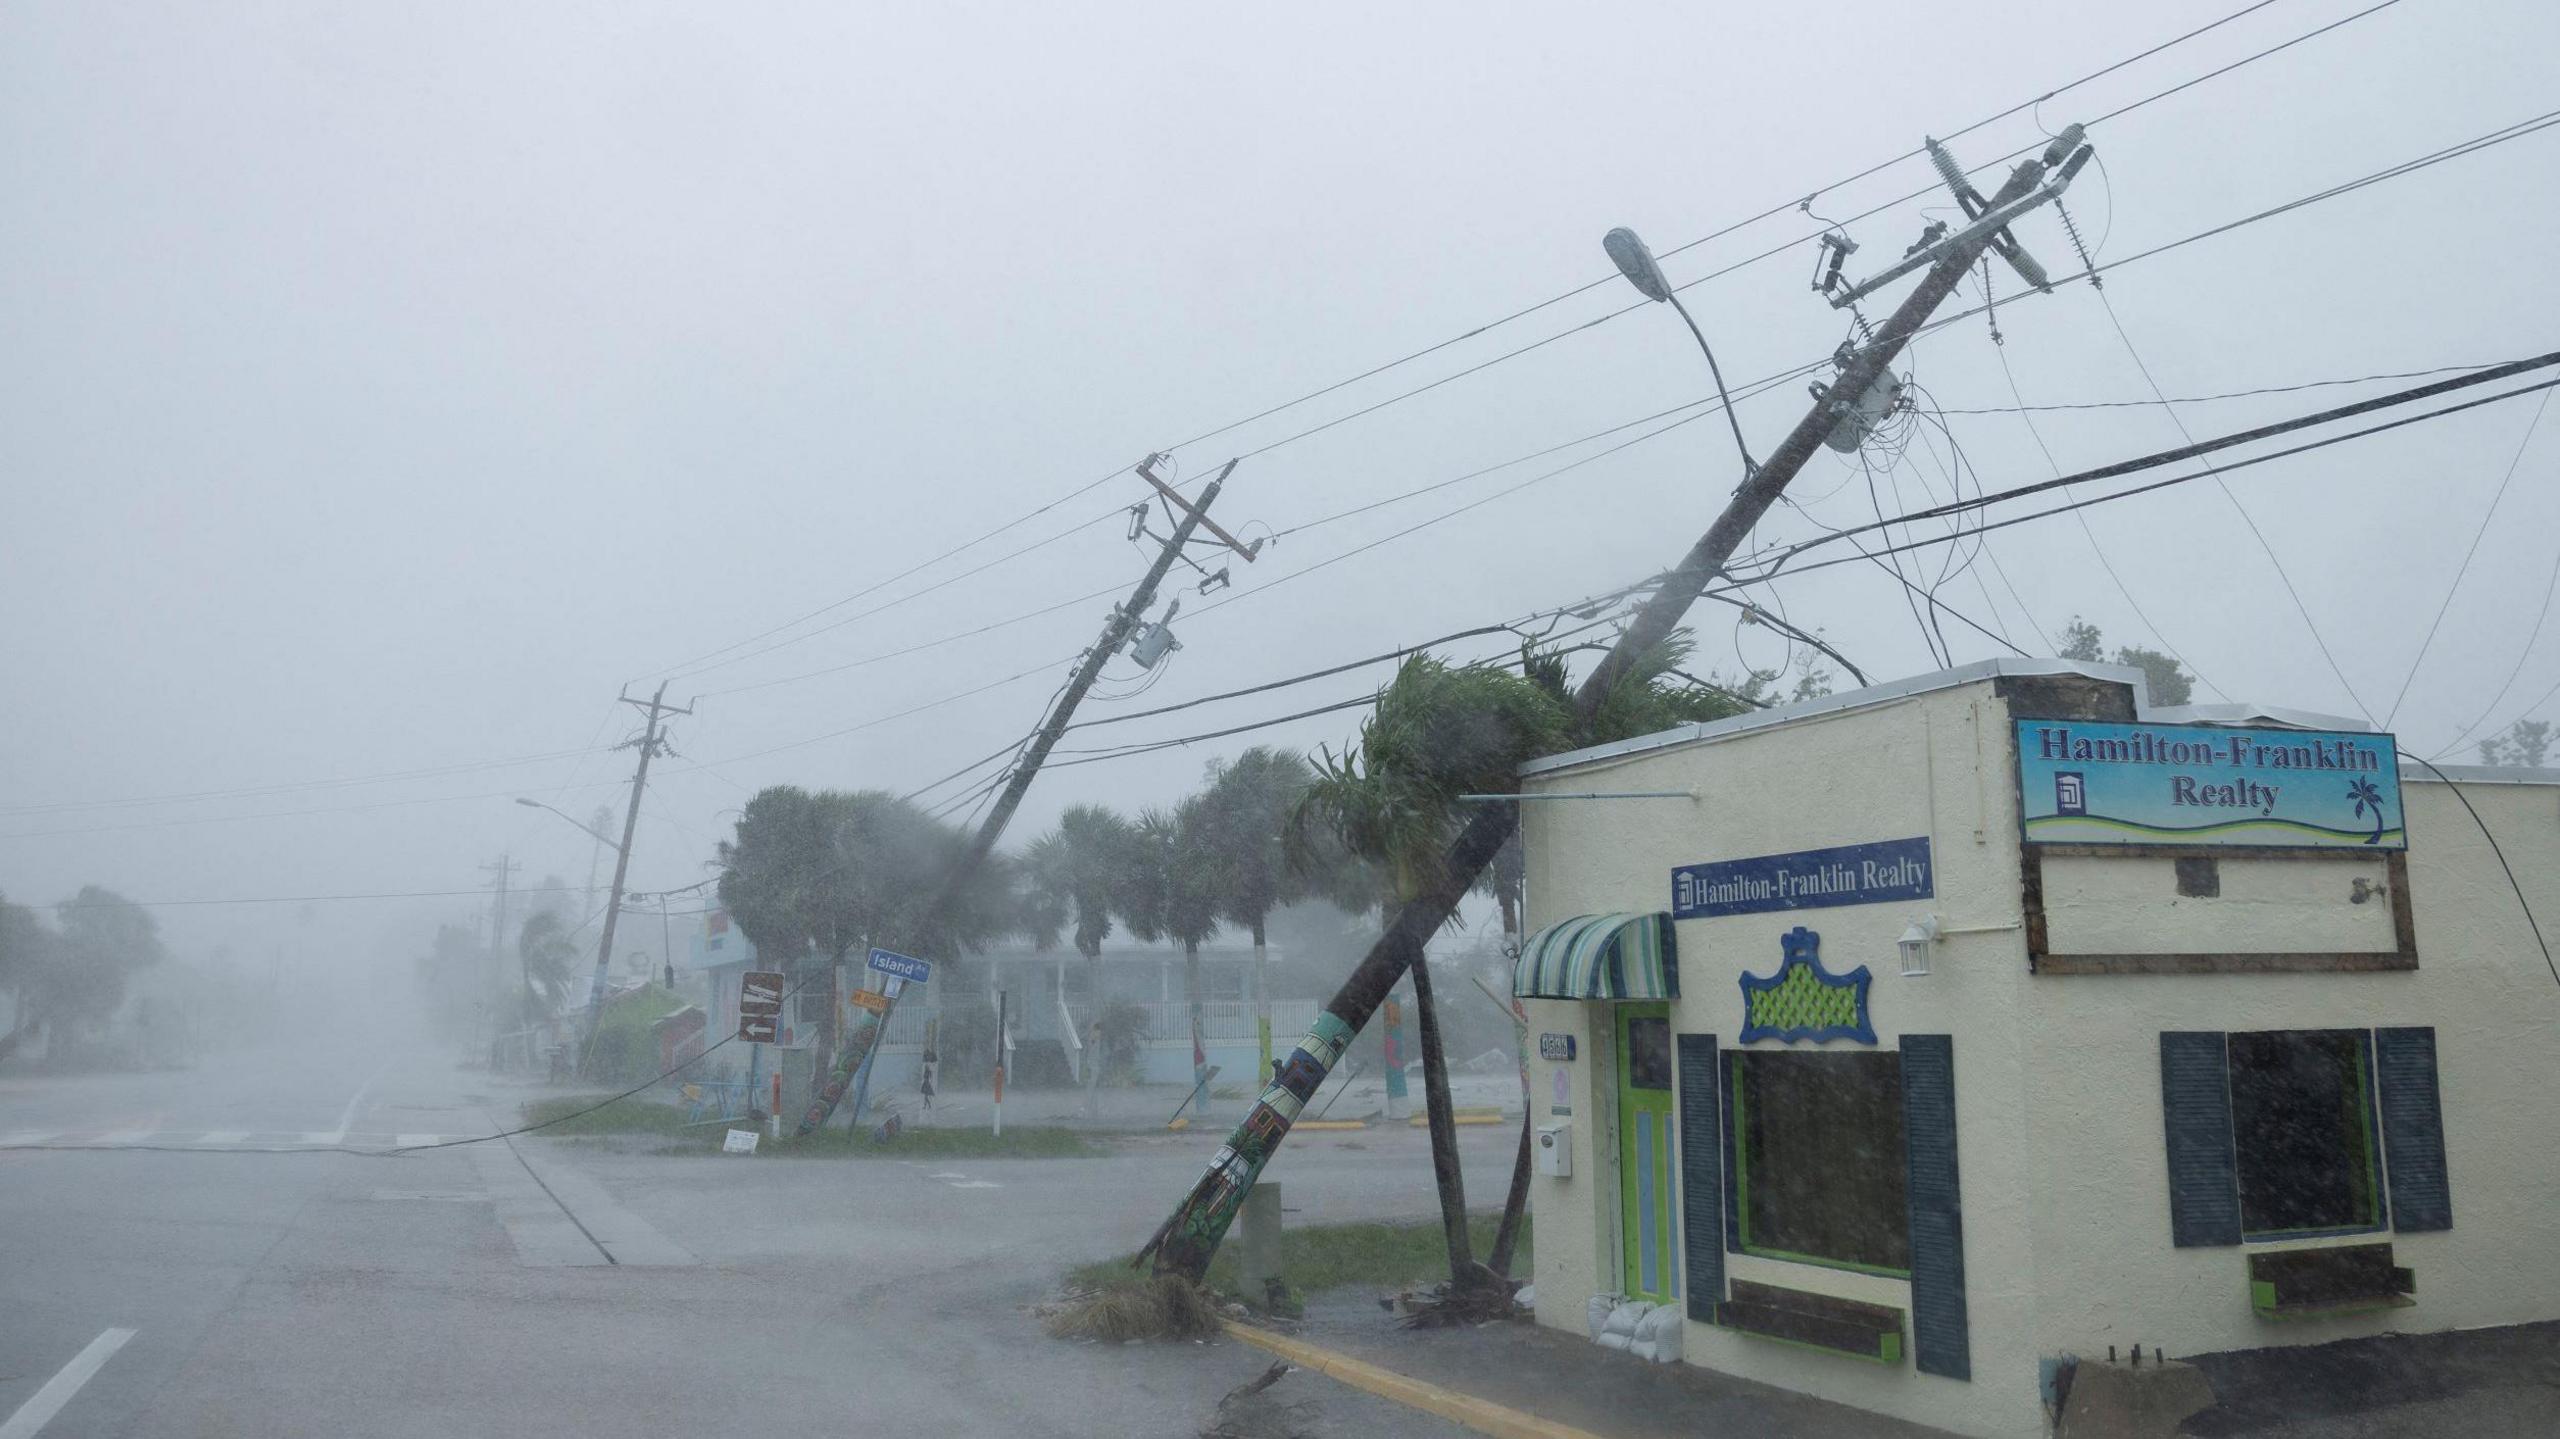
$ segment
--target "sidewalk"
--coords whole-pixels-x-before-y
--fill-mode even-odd
[[[1162,1130],[1191,1092],[1187,1085],[1104,1087],[1095,1092],[1097,1114],[1088,1117],[1082,1089],[1008,1089],[1004,1111],[1006,1123],[1113,1131]],[[930,1110],[924,1108],[921,1095],[910,1085],[891,1090],[873,1089],[864,1122],[876,1123],[885,1103],[908,1125],[983,1126],[991,1120],[992,1093],[986,1089],[938,1093]],[[1384,1120],[1386,1101],[1382,1080],[1372,1076],[1353,1079],[1346,1089],[1330,1082],[1306,1109],[1303,1117],[1404,1124],[1406,1119]],[[1517,1075],[1451,1075],[1452,1106],[1460,1110],[1498,1110],[1506,1123],[1517,1129],[1522,1109]],[[1196,1107],[1181,1110],[1198,1126],[1224,1130],[1242,1119],[1252,1099],[1212,1096],[1207,1119],[1198,1118]],[[1418,1081],[1398,1108],[1407,1117],[1422,1113],[1423,1098]],[[1222,1075],[1214,1087],[1238,1093]]]
[[[1942,1432],[1687,1365],[1660,1365],[1596,1346],[1580,1336],[1523,1322],[1444,1330],[1404,1330],[1369,1301],[1332,1300],[1311,1305],[1306,1322],[1287,1329],[1292,1336],[1403,1375],[1611,1439],[1692,1439],[1698,1435],[1748,1435],[1758,1439],[1945,1439]]]

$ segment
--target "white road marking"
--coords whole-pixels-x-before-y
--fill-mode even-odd
[[[390,1066],[387,1060],[364,1083],[349,1101],[341,1115],[336,1129],[326,1142],[333,1144],[343,1143],[361,1105],[376,1083]]]
[[[444,1136],[429,1134],[418,1134],[405,1133],[394,1136],[393,1147],[398,1148],[424,1147],[441,1143]]]
[[[0,1147],[14,1147],[39,1145],[56,1138],[55,1132],[22,1132],[8,1135],[4,1138],[0,1138]]]
[[[951,1183],[950,1187],[957,1189],[993,1189],[1001,1186],[998,1182],[979,1180],[962,1180]]]
[[[5,1423],[0,1423],[0,1439],[30,1439],[57,1415],[114,1354],[137,1334],[136,1329],[111,1327],[100,1334],[16,1410]]]
[[[246,1140],[249,1132],[231,1131],[217,1131],[204,1134],[200,1142],[207,1145],[236,1145]]]
[[[138,1143],[150,1139],[157,1131],[149,1129],[131,1129],[108,1133],[98,1137],[94,1142],[100,1146],[129,1144]]]
[[[343,1130],[335,1132],[301,1132],[298,1142],[311,1145],[334,1145],[340,1142],[343,1136]]]
[[[954,1172],[934,1172],[927,1174],[928,1178],[943,1181],[954,1181],[968,1178],[965,1174]]]

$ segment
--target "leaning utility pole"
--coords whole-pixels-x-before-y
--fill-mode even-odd
[[[494,890],[494,905],[491,923],[491,950],[493,957],[493,968],[502,969],[506,932],[506,912],[511,875],[521,867],[507,854],[502,854],[498,860],[478,866],[483,872],[493,875],[491,886]]]
[[[616,748],[637,746],[638,760],[602,927],[580,1053],[590,1054],[601,1014],[620,905],[650,761],[662,749],[661,720],[667,714],[691,715],[691,709],[666,705],[662,700],[667,686],[664,681],[649,701],[634,700],[626,694],[618,697],[620,702],[645,710],[647,721],[643,736]]]
[[[1260,546],[1242,544],[1205,515],[1237,462],[1230,459],[1193,500],[1187,500],[1153,472],[1162,456],[1151,454],[1135,471],[1158,491],[1169,511],[1180,514],[1172,532],[1128,599],[1114,606],[1096,643],[1089,649],[1014,766],[1005,786],[945,881],[924,925],[928,930],[993,849],[1052,748],[1064,734],[1076,710],[1106,664],[1137,632],[1160,584],[1198,528],[1205,528],[1250,563]],[[804,1136],[825,1124],[888,1022],[897,997],[892,992],[886,1009],[867,1013],[861,1027],[844,1044],[829,1075],[815,1095],[796,1132]],[[1171,618],[1171,612],[1150,628],[1161,631]]]
[[[2039,157],[2022,162],[1988,201],[1957,189],[1968,222],[1961,230],[1930,233],[1889,273],[1849,290],[1817,282],[1841,306],[1908,270],[1927,265],[1926,276],[1865,346],[1842,348],[1837,375],[1780,445],[1748,473],[1718,518],[1656,586],[1614,646],[1574,694],[1575,724],[1584,733],[1630,667],[1664,640],[1819,446],[1843,426],[1858,427],[1861,407],[1890,365],[1988,248],[2012,258],[2017,248],[2005,225],[2034,205],[2055,197],[2089,155],[2074,124]],[[1201,1279],[1241,1204],[1305,1103],[1430,937],[1442,928],[1476,878],[1517,826],[1516,804],[1487,804],[1478,810],[1452,841],[1434,882],[1406,902],[1326,1007],[1271,1085],[1138,1256],[1153,1257],[1155,1271]],[[2040,186],[2049,168],[2063,166],[2053,184]]]
[[[498,860],[478,866],[482,871],[493,875],[494,903],[491,921],[490,958],[485,977],[490,1015],[489,1031],[491,1044],[490,1063],[495,1066],[498,1043],[505,1033],[505,1020],[495,1001],[502,985],[505,920],[510,877],[519,866],[505,853]]]

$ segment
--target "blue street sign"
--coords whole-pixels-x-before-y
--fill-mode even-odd
[[[921,984],[929,981],[931,970],[929,962],[874,947],[868,953],[867,968],[881,973]]]

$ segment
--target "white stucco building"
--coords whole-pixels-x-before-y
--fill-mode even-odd
[[[1972,1435],[2041,1435],[2070,1356],[2099,1363],[2113,1345],[2184,1355],[2560,1317],[2560,988],[2519,899],[2560,920],[2560,773],[2397,766],[2390,739],[2338,720],[2236,708],[2150,711],[2136,671],[2057,661],[2001,661],[1553,757],[1524,776],[1529,929],[1516,987],[1529,1001],[1538,1123],[1558,1126],[1533,1187],[1539,1322],[1580,1332],[1610,1300],[1674,1304],[1684,1361]]]

